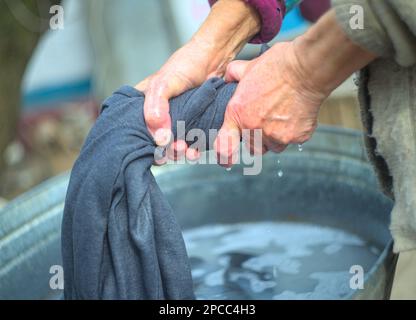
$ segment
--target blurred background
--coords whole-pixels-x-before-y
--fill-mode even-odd
[[[50,177],[70,169],[77,156],[86,135],[99,113],[101,101],[123,84],[135,85],[140,80],[158,70],[171,54],[192,36],[209,12],[208,0],[22,0],[0,0],[0,113],[0,207],[15,197]],[[349,79],[325,103],[320,116],[321,123],[357,129],[361,128],[353,79]],[[283,29],[275,41],[282,41],[294,38],[305,31],[311,24],[305,19],[303,10],[297,8],[285,18]],[[249,59],[259,54],[259,46],[247,45],[240,58]],[[62,6],[62,25],[58,28],[51,27],[51,20],[60,12],[51,10],[56,5]]]

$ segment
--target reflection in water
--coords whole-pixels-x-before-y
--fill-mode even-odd
[[[341,299],[350,293],[349,282],[352,275],[349,271],[352,265],[361,265],[367,272],[375,262],[380,252],[378,248],[371,246],[359,237],[341,230],[309,224],[264,222],[227,225],[211,225],[184,231],[184,237],[191,263],[196,295],[198,299]]]

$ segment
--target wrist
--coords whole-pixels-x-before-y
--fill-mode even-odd
[[[328,95],[355,72],[364,67],[376,58],[376,55],[353,43],[344,32],[336,20],[335,12],[332,10],[326,14],[313,26],[303,35],[293,41],[294,51],[294,55],[297,61],[299,71],[307,86],[318,92]]]
[[[217,73],[221,76],[225,70],[227,64],[233,60],[243,47],[254,35],[258,33],[261,27],[261,20],[256,10],[244,1],[240,0],[220,0],[213,6],[209,15],[203,24],[190,41],[206,53],[210,58],[208,69],[208,73]]]

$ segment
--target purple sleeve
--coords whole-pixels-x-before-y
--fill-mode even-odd
[[[262,26],[260,31],[254,38],[250,40],[250,43],[259,44],[268,42],[276,36],[280,30],[285,12],[286,10],[285,5],[283,0],[243,0],[247,3],[254,7],[258,12],[261,18],[262,22]],[[211,6],[218,0],[208,0]]]
[[[300,5],[300,9],[303,17],[311,22],[316,22],[320,17],[322,15],[330,8],[331,4],[331,0],[305,0]]]

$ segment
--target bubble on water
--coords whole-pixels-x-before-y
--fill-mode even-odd
[[[283,171],[282,170],[278,170],[278,173],[277,174],[279,178],[283,176]]]

